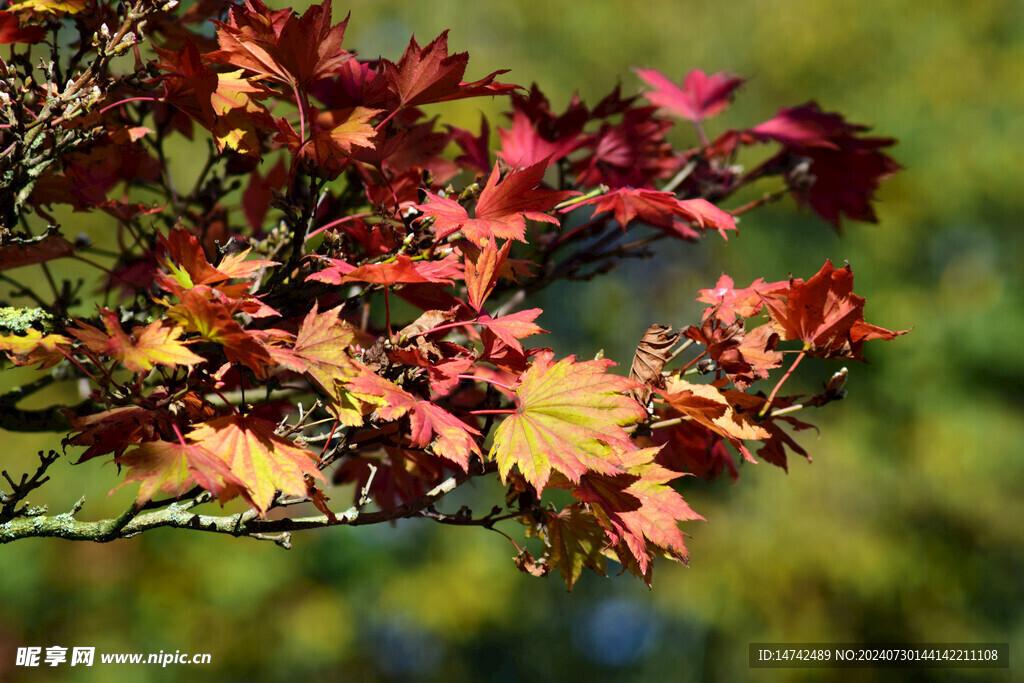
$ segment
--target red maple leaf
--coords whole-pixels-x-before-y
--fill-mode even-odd
[[[467,288],[467,299],[475,311],[481,311],[484,303],[498,281],[510,250],[511,241],[507,241],[499,250],[494,239],[490,238],[480,251],[473,257],[470,253],[466,252],[465,263],[465,280]]]
[[[654,89],[644,95],[654,105],[665,108],[675,115],[694,122],[698,122],[716,115],[728,106],[736,89],[744,82],[743,78],[736,77],[724,71],[709,76],[699,69],[694,69],[686,76],[681,87],[654,69],[634,69],[638,76]]]
[[[56,228],[49,228],[45,234],[34,238],[21,239],[10,237],[6,238],[0,248],[0,271],[47,262],[54,259],[70,256],[74,253],[74,246],[61,235]]]
[[[499,165],[495,165],[486,185],[477,200],[473,219],[464,207],[456,201],[426,192],[431,202],[414,206],[426,216],[434,218],[434,227],[439,241],[459,230],[473,243],[482,246],[491,238],[505,238],[525,241],[525,219],[558,224],[558,219],[543,212],[551,209],[560,202],[579,193],[571,191],[558,191],[535,189],[541,182],[547,163],[543,161],[512,173],[499,181],[500,172]]]
[[[761,325],[748,334],[744,333],[744,325],[742,320],[738,319],[728,326],[722,325],[717,318],[708,318],[700,328],[691,326],[687,328],[684,336],[705,346],[709,357],[715,361],[717,368],[723,371],[738,388],[745,389],[754,382],[767,377],[769,370],[782,365],[783,353],[775,350],[779,337],[771,325]]]
[[[268,79],[295,88],[304,88],[314,81],[330,76],[343,64],[351,58],[350,54],[341,48],[348,19],[331,27],[331,0],[325,0],[321,5],[311,5],[300,18],[289,9],[271,11],[259,0],[245,0],[244,6],[232,5],[227,23],[214,20],[220,50],[207,54],[209,60],[243,68]]]
[[[456,158],[455,162],[462,168],[471,168],[486,174],[491,167],[489,145],[490,127],[486,118],[481,116],[480,134],[475,135],[469,130],[450,125],[447,126],[456,144],[463,150],[463,154]]]
[[[538,308],[518,311],[498,318],[494,318],[483,312],[476,318],[476,323],[488,329],[503,342],[521,354],[524,350],[518,339],[538,334],[548,333],[533,322],[543,311]]]
[[[580,202],[571,208],[587,204],[596,205],[593,213],[613,212],[617,222],[624,228],[633,221],[637,220],[658,228],[670,235],[692,240],[701,234],[692,228],[693,224],[704,230],[715,229],[726,239],[726,230],[736,230],[735,221],[731,215],[703,199],[680,200],[670,192],[624,187]]]
[[[788,287],[788,282],[784,281],[765,283],[762,278],[758,278],[748,288],[734,289],[733,279],[723,273],[713,289],[701,289],[697,301],[714,305],[704,309],[703,320],[708,320],[712,315],[726,325],[732,324],[738,318],[749,318],[759,313],[763,307],[763,297]]]
[[[673,126],[673,121],[655,116],[656,107],[632,107],[622,113],[621,121],[603,124],[599,131],[587,139],[586,146],[591,149],[591,153],[573,165],[579,174],[576,182],[588,186],[608,185],[613,188],[627,187],[650,188],[654,180],[666,178],[678,171],[679,159],[665,135]]]
[[[12,12],[0,10],[0,44],[31,43],[38,43],[46,38],[46,26],[21,26],[19,17]]]
[[[408,255],[400,254],[392,261],[355,267],[339,259],[328,259],[331,266],[308,276],[307,280],[319,281],[331,284],[343,284],[349,282],[366,282],[385,285],[412,283],[438,283],[451,284],[453,280],[462,278],[461,266],[454,254],[437,261],[413,261]]]
[[[417,399],[400,387],[386,379],[370,372],[365,372],[346,383],[346,388],[361,399],[380,404],[376,412],[384,420],[392,421],[408,415],[411,430],[406,436],[413,447],[424,448],[429,445],[433,452],[457,464],[465,470],[468,468],[468,459],[470,454],[480,455],[480,450],[473,436],[480,436],[480,432],[448,412],[429,401]]]
[[[651,559],[648,543],[663,551],[666,555],[685,564],[689,557],[683,534],[678,527],[678,522],[703,520],[668,483],[681,475],[651,461],[630,468],[628,473],[613,476],[591,473],[581,476],[580,485],[571,491],[577,499],[590,505],[598,519],[604,526],[611,545],[625,544],[633,558],[637,561],[641,575],[648,576]],[[645,449],[648,461],[657,449]]]
[[[413,36],[398,64],[382,59],[381,68],[388,89],[398,97],[400,104],[404,107],[484,95],[498,95],[506,93],[519,86],[495,82],[494,78],[508,70],[496,71],[482,79],[469,83],[462,81],[469,58],[468,53],[459,53],[448,55],[447,35],[449,31],[445,31],[422,49]]]
[[[859,136],[868,127],[847,122],[841,115],[822,111],[816,103],[810,102],[801,106],[782,110],[773,118],[748,131],[756,140],[773,140],[784,144],[784,150],[766,162],[766,166],[790,169],[807,162],[810,182],[796,185],[792,191],[798,202],[807,204],[818,214],[838,228],[843,215],[855,220],[878,222],[871,201],[880,181],[900,170],[899,164],[881,150],[896,143],[894,139]]]
[[[801,340],[808,355],[830,358],[842,358],[864,361],[861,352],[864,341],[872,339],[892,340],[910,330],[892,331],[865,323],[863,317],[865,299],[853,294],[853,274],[849,265],[837,271],[828,259],[820,271],[807,282],[797,279],[790,280],[788,289],[775,291],[763,298],[774,326],[784,340]]]

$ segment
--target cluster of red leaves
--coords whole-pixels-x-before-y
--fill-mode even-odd
[[[675,334],[661,325],[641,345],[631,378],[609,373],[610,360],[555,359],[550,349],[525,347],[522,340],[542,333],[538,309],[516,309],[522,296],[561,277],[591,276],[580,264],[610,265],[632,247],[590,250],[587,240],[614,245],[624,232],[654,228],[646,239],[698,240],[707,230],[736,233],[735,217],[719,205],[751,180],[774,175],[790,180],[797,164],[808,166],[802,182],[786,186],[824,218],[875,220],[869,201],[880,180],[898,168],[880,149],[892,143],[811,105],[784,110],[768,122],[707,141],[701,124],[727,108],[743,79],[693,70],[679,86],[654,70],[636,71],[651,88],[646,105],[615,90],[591,108],[575,97],[559,115],[535,85],[528,92],[495,80],[501,71],[466,82],[467,54],[449,54],[446,32],[423,47],[413,38],[399,60],[362,60],[342,46],[348,20],[332,25],[330,0],[299,14],[247,0],[216,22],[216,44],[170,14],[152,27],[165,41],[151,59],[152,76],[138,92],[123,92],[88,120],[108,131],[38,181],[32,204],[39,213],[51,202],[70,201],[77,210],[102,209],[118,220],[119,237],[131,236],[106,283],[132,297],[120,311],[99,307],[96,320],[62,320],[61,329],[0,336],[0,347],[14,363],[50,367],[66,359],[94,384],[89,408],[68,414],[75,430],[65,443],[85,448],[82,461],[109,454],[140,484],[138,505],[204,488],[223,502],[239,496],[260,514],[298,499],[324,507],[323,470],[332,467],[334,484],[354,484],[357,506],[369,500],[386,509],[412,502],[453,474],[466,478],[497,469],[529,532],[545,543],[540,559],[524,551],[516,561],[527,572],[560,571],[570,588],[584,567],[603,572],[609,556],[649,582],[653,557],[689,558],[680,522],[700,519],[671,484],[682,475],[738,475],[730,449],[756,463],[747,443],[758,442],[760,458],[785,468],[787,450],[807,455],[784,429],[810,427],[792,416],[798,397],[776,395],[788,372],[767,398],[747,390],[784,365],[786,342],[802,357],[861,360],[864,341],[903,334],[866,324],[849,267],[835,270],[829,261],[815,277],[735,288],[726,275],[698,300],[710,304],[701,324]],[[510,94],[512,108],[493,159],[488,121],[476,133],[452,126],[442,129],[419,108],[451,99]],[[182,197],[167,181],[165,138],[176,132],[191,138],[194,123],[208,131],[217,151],[192,194]],[[73,246],[57,234],[0,246],[0,268],[19,267],[74,255]],[[34,13],[0,12],[0,42],[39,42],[43,25]],[[734,159],[740,147],[771,141],[783,149],[754,173],[738,176]],[[667,140],[675,122],[664,113],[695,124],[700,146],[679,152]],[[148,207],[130,198],[138,184],[167,189],[167,207]],[[704,347],[685,367],[664,371],[679,340]],[[392,293],[419,311],[397,333],[392,325]],[[220,188],[233,176],[244,187],[240,207],[229,206]],[[543,496],[551,488],[568,490],[577,501],[559,510]],[[299,399],[312,395],[320,406],[291,423]],[[693,366],[716,375],[708,384],[688,381]],[[304,422],[314,412],[331,430],[312,433]],[[311,434],[325,442],[319,455],[302,446]],[[837,398],[833,390],[804,402],[816,406]],[[221,165],[214,184],[202,182],[209,168]],[[462,173],[463,190],[447,184]]]

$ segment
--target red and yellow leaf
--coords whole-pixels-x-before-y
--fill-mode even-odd
[[[244,485],[231,471],[223,458],[200,445],[160,441],[150,441],[142,444],[136,449],[116,458],[117,464],[129,467],[129,471],[121,486],[133,481],[141,482],[136,504],[143,504],[152,499],[158,491],[174,497],[179,497],[197,485],[225,500],[237,494]]]
[[[608,474],[622,472],[622,454],[636,449],[622,426],[643,420],[647,414],[644,408],[623,393],[638,387],[638,382],[606,373],[612,361],[598,360],[577,363],[572,356],[554,363],[550,351],[537,356],[515,390],[519,407],[498,426],[489,456],[498,462],[501,475],[506,479],[513,466],[517,467],[527,481],[539,491],[545,487],[553,470],[560,472],[574,483],[587,471]]]
[[[69,328],[68,332],[79,339],[91,350],[121,361],[131,372],[148,372],[157,364],[170,366],[181,365],[189,366],[204,362],[203,358],[190,351],[180,339],[182,328],[158,320],[148,325],[134,327],[130,336],[123,331],[116,313],[101,307],[100,313],[106,332],[86,323],[77,322],[79,328]]]
[[[189,441],[219,455],[240,483],[241,493],[251,506],[262,514],[269,508],[277,490],[287,495],[303,497],[307,494],[306,474],[323,480],[312,453],[275,434],[273,423],[254,417],[233,415],[199,423],[188,435]]]

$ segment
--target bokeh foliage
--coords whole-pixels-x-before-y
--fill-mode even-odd
[[[581,680],[603,675],[618,680],[736,680],[748,677],[746,650],[749,641],[853,642],[1009,641],[1014,662],[1024,657],[1024,540],[1022,387],[1024,383],[1024,282],[1018,140],[1024,139],[1024,15],[1013,0],[974,3],[887,1],[825,3],[807,0],[724,3],[652,1],[640,5],[521,0],[497,3],[419,3],[376,0],[335,6],[335,19],[353,10],[345,43],[365,57],[399,55],[413,31],[422,42],[450,27],[452,48],[471,52],[469,78],[510,67],[509,82],[537,83],[560,106],[576,91],[592,104],[620,80],[628,93],[641,86],[629,67],[651,66],[679,80],[690,69],[727,70],[750,78],[732,111],[708,123],[709,132],[761,122],[780,108],[812,100],[901,141],[893,154],[907,170],[882,185],[878,225],[847,224],[842,236],[787,201],[749,217],[729,244],[669,245],[656,262],[625,266],[617,276],[556,289],[539,302],[556,351],[591,356],[598,350],[626,364],[647,324],[693,322],[700,313],[693,294],[727,271],[741,287],[760,275],[769,280],[812,275],[826,258],[851,262],[872,322],[894,329],[915,326],[913,334],[869,351],[870,366],[851,367],[850,399],[815,415],[823,437],[803,436],[815,463],[792,462],[789,475],[770,467],[743,467],[740,482],[686,482],[683,496],[710,522],[690,525],[692,568],[662,565],[651,593],[638,582],[585,576],[571,595],[557,579],[532,580],[513,569],[508,541],[481,529],[434,528],[427,521],[299,535],[290,553],[266,544],[164,531],[104,546],[35,540],[0,548],[0,678],[9,678],[16,645],[95,645],[99,651],[211,651],[215,669],[124,667],[74,671],[79,680],[267,679],[414,680]],[[89,463],[59,477],[71,486],[47,503],[65,510],[85,490],[106,490],[118,482],[112,467]],[[493,118],[505,103],[471,100],[443,110],[459,125],[476,128],[481,106]],[[793,383],[810,391],[834,369],[807,362]],[[7,454],[30,453],[53,442],[4,434]],[[86,514],[117,511],[133,494],[122,490],[110,501],[90,501]],[[766,672],[765,679],[820,680],[822,672]],[[72,680],[70,668],[61,668],[54,680]]]

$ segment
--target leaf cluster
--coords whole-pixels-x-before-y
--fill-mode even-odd
[[[526,306],[531,295],[561,280],[589,280],[629,258],[650,258],[653,243],[670,239],[694,243],[737,234],[739,216],[789,194],[838,228],[841,217],[874,221],[870,199],[879,182],[899,168],[883,149],[894,143],[811,103],[786,109],[763,123],[708,138],[703,125],[730,105],[744,79],[694,70],[679,84],[654,70],[636,71],[651,88],[644,96],[623,96],[619,87],[592,107],[576,98],[559,114],[536,85],[528,89],[498,80],[503,70],[466,82],[468,54],[449,52],[447,32],[422,47],[413,37],[400,60],[362,59],[343,42],[349,19],[333,24],[330,0],[299,14],[251,0],[239,5],[204,0],[181,12],[175,4],[31,1],[0,11],[0,42],[11,46],[1,63],[0,268],[13,296],[30,300],[46,324],[4,325],[0,348],[12,364],[40,367],[39,389],[59,377],[82,379],[90,387],[80,404],[60,412],[68,427],[63,445],[82,448],[78,464],[110,457],[139,488],[136,503],[118,519],[99,524],[55,519],[18,503],[41,483],[52,458],[4,497],[3,541],[40,534],[105,541],[165,525],[289,542],[288,531],[416,517],[493,529],[513,540],[520,569],[538,575],[557,569],[571,589],[584,567],[603,573],[608,558],[650,583],[654,558],[689,559],[681,523],[700,519],[679,493],[682,476],[738,475],[736,458],[786,467],[788,451],[808,456],[789,433],[811,427],[793,414],[843,397],[844,368],[813,397],[780,396],[782,385],[805,356],[860,361],[864,342],[904,334],[865,323],[849,265],[838,270],[828,261],[814,277],[736,287],[727,276],[699,294],[705,318],[680,330],[654,323],[639,342],[629,377],[612,374],[610,360],[561,358],[534,343],[542,310]],[[477,132],[440,124],[425,109],[442,101],[485,96],[509,98],[510,112],[494,140],[487,119]],[[486,516],[437,511],[443,495],[475,478],[497,476],[508,493]],[[66,238],[52,206],[106,215],[113,250]],[[208,153],[191,189],[173,183],[174,146],[184,139],[207,142]],[[55,279],[53,266],[64,258],[89,263],[99,275],[89,288]],[[190,513],[195,506],[237,498],[250,509],[228,518]],[[536,555],[495,526],[515,521],[543,545]],[[695,131],[697,146],[678,150],[668,135],[680,120]],[[746,170],[741,154],[765,143],[777,148],[767,161]],[[17,277],[31,267],[42,269],[51,291],[38,291]],[[734,197],[755,184],[762,198],[740,205]],[[321,514],[295,518],[288,509],[305,504]],[[328,501],[351,494],[351,508],[338,512]],[[775,380],[768,395],[751,387]],[[62,43],[65,26],[78,38]],[[215,38],[201,30],[212,20]]]

